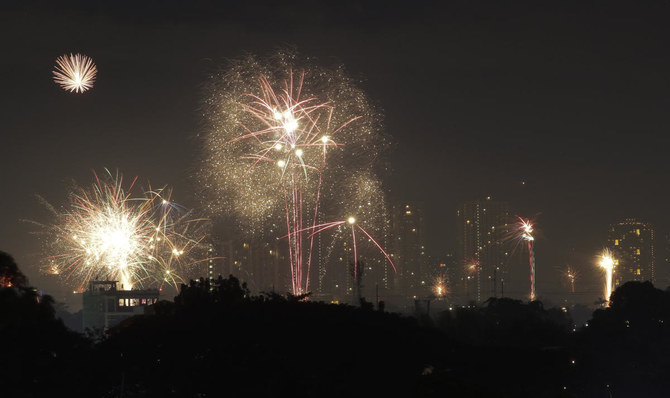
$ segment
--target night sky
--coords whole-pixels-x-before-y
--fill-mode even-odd
[[[384,131],[394,138],[394,149],[386,154],[394,172],[384,180],[396,199],[426,202],[428,252],[437,257],[455,248],[457,207],[460,202],[489,196],[509,202],[515,214],[536,218],[540,233],[536,244],[539,294],[560,290],[558,267],[564,266],[572,250],[584,275],[583,289],[601,290],[592,264],[595,253],[604,246],[608,224],[633,216],[654,224],[657,235],[657,286],[663,288],[670,283],[663,259],[664,236],[670,229],[668,173],[670,57],[668,51],[670,3],[600,2],[449,1],[439,7],[417,2],[301,2],[272,5],[268,2],[239,2],[235,5],[205,1],[179,2],[70,2],[64,8],[43,0],[1,10],[0,178],[0,249],[12,254],[35,286],[46,282],[38,273],[40,241],[29,233],[38,229],[22,219],[49,222],[49,214],[34,196],[38,193],[56,206],[65,204],[68,180],[89,185],[93,170],[118,169],[126,176],[174,187],[173,200],[192,207],[199,202],[192,193],[199,149],[196,136],[201,129],[202,85],[210,74],[245,52],[266,55],[281,46],[291,46],[329,66],[342,63],[384,114]],[[83,94],[69,94],[52,82],[51,72],[57,56],[76,51],[92,57],[100,70],[94,88]]]

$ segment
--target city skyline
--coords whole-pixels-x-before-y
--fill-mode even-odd
[[[385,155],[389,168],[384,183],[393,198],[426,203],[426,251],[434,260],[456,249],[458,204],[490,196],[509,203],[513,214],[538,219],[537,277],[539,294],[564,291],[558,269],[571,262],[582,271],[576,288],[596,292],[600,282],[593,256],[607,244],[607,226],[630,216],[654,224],[657,237],[668,233],[670,225],[664,201],[668,189],[663,182],[668,170],[661,150],[667,123],[664,116],[668,58],[662,42],[662,6],[631,10],[614,2],[608,10],[570,2],[551,8],[517,6],[481,8],[459,3],[440,6],[421,5],[411,9],[379,4],[336,10],[320,6],[297,7],[293,28],[274,30],[273,40],[268,40],[264,21],[271,21],[278,8],[266,4],[257,14],[242,7],[231,14],[228,9],[169,9],[157,14],[152,7],[117,5],[98,13],[89,9],[55,8],[33,13],[20,6],[6,10],[8,53],[15,55],[2,64],[2,76],[13,76],[2,102],[5,111],[2,180],[7,193],[1,197],[3,249],[15,255],[35,284],[52,282],[37,272],[41,243],[24,219],[43,221],[49,217],[34,196],[39,194],[58,207],[66,203],[68,179],[85,183],[93,170],[109,167],[159,186],[165,184],[175,187],[175,201],[194,208],[199,204],[192,178],[198,153],[195,137],[200,133],[201,83],[229,59],[251,50],[263,55],[286,43],[326,64],[343,64],[384,115],[384,131],[394,139],[394,148]],[[99,70],[93,88],[75,96],[53,84],[50,71],[58,55],[83,51],[95,60]],[[668,283],[668,266],[658,261],[655,283],[663,289]],[[345,16],[339,24],[326,23],[314,33],[324,16],[334,11]]]

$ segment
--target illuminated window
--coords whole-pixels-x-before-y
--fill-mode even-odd
[[[639,275],[641,274],[641,270],[639,268],[636,270],[636,274]]]
[[[619,245],[619,241],[617,238],[615,241],[615,245],[618,246]]]
[[[640,229],[636,229],[636,235],[638,235],[639,237],[640,233]]]
[[[640,255],[640,250],[639,247],[636,251],[636,254]]]
[[[119,299],[119,306],[122,307],[124,306],[124,299]]]

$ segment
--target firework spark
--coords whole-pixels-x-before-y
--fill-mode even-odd
[[[79,188],[72,194],[69,207],[62,213],[57,212],[58,222],[47,228],[52,241],[46,272],[60,275],[74,283],[79,290],[83,290],[90,280],[119,280],[123,289],[129,290],[136,286],[158,286],[171,285],[176,287],[180,283],[184,283],[192,266],[207,259],[198,259],[205,249],[204,220],[191,218],[190,212],[181,213],[180,207],[170,201],[170,192],[164,188],[156,191],[150,191],[140,196],[132,196],[130,192],[135,184],[137,177],[125,191],[122,176],[108,174],[101,179],[96,175],[96,181],[90,189]]]
[[[354,268],[354,276],[358,275],[357,266],[358,268],[358,250],[356,234],[356,229],[360,230],[368,240],[371,243],[381,252],[392,267],[395,272],[396,270],[395,265],[389,255],[375,239],[360,225],[355,217],[350,216],[345,220],[318,225],[311,226],[307,228],[293,232],[294,235],[299,235],[307,231],[312,231],[308,238],[312,238],[316,235],[332,228],[348,225],[351,230],[352,242],[354,261],[353,260]]]
[[[310,65],[293,54],[280,53],[272,59],[261,60],[251,57],[233,63],[229,69],[213,81],[208,101],[210,129],[204,136],[204,165],[200,176],[205,195],[217,199],[215,204],[206,204],[213,215],[232,214],[244,230],[257,236],[284,230],[288,245],[292,293],[298,295],[309,291],[309,274],[312,266],[315,230],[326,219],[343,220],[349,214],[357,214],[371,225],[383,225],[381,214],[385,214],[383,194],[372,167],[385,143],[378,131],[378,121],[365,96],[343,73],[342,69],[330,70]],[[358,230],[352,226],[353,234]]]
[[[604,294],[607,305],[609,305],[610,298],[612,293],[613,283],[613,274],[616,263],[616,261],[613,256],[609,249],[604,249],[599,256],[599,260],[598,263],[599,267],[603,269],[605,273],[605,281]]]
[[[563,274],[569,285],[571,290],[571,293],[575,293],[575,282],[578,277],[578,273],[569,265],[567,265]]]
[[[445,276],[438,276],[433,278],[432,290],[434,295],[439,298],[443,298],[450,293],[448,286],[447,279]]]
[[[474,275],[480,271],[481,267],[480,262],[473,258],[465,260],[465,270],[468,275]]]
[[[534,237],[533,238],[534,227],[531,220],[518,217],[519,220],[516,224],[516,233],[518,238],[527,242],[527,245],[529,253],[530,277],[530,293],[529,297],[532,302],[536,299],[535,280],[535,268]]]
[[[56,59],[56,65],[53,73],[55,82],[60,85],[63,89],[71,92],[82,93],[90,89],[95,81],[97,73],[97,69],[91,58],[80,54],[70,54],[61,56]]]

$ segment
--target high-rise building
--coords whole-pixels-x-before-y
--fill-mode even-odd
[[[612,225],[609,227],[608,242],[608,246],[614,255],[616,263],[615,268],[614,279],[615,287],[629,281],[648,281],[655,282],[655,271],[654,230],[651,224],[642,222],[632,218],[628,218],[620,222]]]
[[[425,296],[429,294],[430,287],[428,278],[427,259],[425,252],[424,226],[424,208],[422,202],[400,202],[392,206],[391,223],[391,234],[393,241],[391,247],[394,262],[398,272],[399,289],[401,294],[408,297],[417,298]]]
[[[463,266],[465,290],[468,300],[474,300],[478,302],[502,293],[508,258],[508,254],[504,239],[508,232],[508,225],[510,218],[509,207],[506,202],[493,201],[490,196],[483,200],[462,203],[457,213],[458,221],[458,244],[457,257]]]
[[[281,242],[277,240],[267,242],[256,239],[242,239],[228,240],[218,243],[211,253],[213,258],[208,261],[208,276],[215,280],[220,274],[225,278],[232,275],[247,284],[248,288],[255,294],[274,291],[281,293],[290,292],[290,284],[282,273],[282,266],[288,261],[281,249]],[[285,268],[288,269],[288,263]]]

